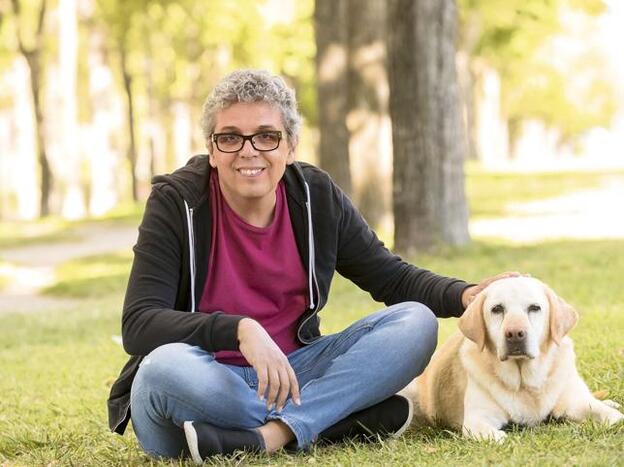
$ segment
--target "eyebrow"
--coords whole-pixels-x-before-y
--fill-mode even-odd
[[[273,125],[259,125],[254,131],[254,132],[266,130],[270,130],[277,131],[278,129]],[[234,126],[226,126],[222,128],[221,128],[219,132],[236,132],[241,133],[241,131],[238,127]]]

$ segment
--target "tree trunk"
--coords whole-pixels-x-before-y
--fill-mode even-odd
[[[30,72],[30,80],[35,118],[35,128],[37,147],[37,156],[40,168],[41,192],[39,213],[41,218],[50,215],[50,197],[53,185],[53,177],[46,151],[44,133],[44,119],[41,98],[42,81],[41,74],[41,55],[39,50],[34,51],[24,54],[28,64]]]
[[[349,137],[346,124],[348,91],[348,35],[347,26],[348,0],[315,0],[315,26],[317,50],[316,61],[318,96],[318,113],[320,136],[319,153],[319,162],[321,167],[328,172],[347,194],[351,194],[351,179],[349,165]]]
[[[45,147],[43,108],[41,101],[41,89],[43,85],[41,74],[41,54],[38,50],[26,54],[26,60],[30,69],[30,87],[32,91],[33,101],[33,105],[35,113],[35,137],[37,140],[37,158],[41,172],[41,199],[39,203],[39,216],[45,217],[50,215],[50,194],[52,193],[53,177]]]
[[[127,102],[127,108],[128,114],[127,118],[129,137],[129,145],[127,151],[127,156],[130,166],[130,173],[132,185],[132,198],[134,202],[138,202],[138,187],[136,175],[136,163],[137,159],[135,133],[134,102],[132,88],[132,76],[128,70],[127,61],[127,52],[125,43],[121,42],[120,47],[121,68],[125,93]]]
[[[50,214],[50,196],[53,184],[53,177],[50,167],[45,147],[44,128],[44,119],[41,98],[41,90],[43,85],[42,66],[43,31],[44,29],[47,4],[46,0],[42,0],[39,8],[37,25],[35,33],[34,46],[27,48],[22,38],[23,34],[21,27],[21,3],[17,0],[12,0],[11,5],[15,17],[16,29],[19,50],[26,60],[30,73],[30,83],[33,101],[33,108],[35,116],[35,135],[37,143],[37,155],[40,167],[41,187],[41,193],[39,215],[44,218]]]
[[[350,160],[352,168],[353,197],[362,214],[371,225],[377,226],[390,209],[391,183],[391,141],[389,135],[382,130],[388,119],[388,87],[386,69],[385,21],[386,7],[385,2],[376,0],[349,0],[348,30],[349,36],[349,65],[348,82],[349,94],[347,123],[350,137]]]
[[[393,189],[393,205],[395,224],[395,247],[400,253],[410,255],[417,251],[430,249],[438,244],[462,245],[469,242],[463,168],[467,147],[461,115],[460,96],[455,63],[455,42],[457,26],[457,13],[454,0],[390,0],[388,22],[388,66],[390,89],[390,113],[393,124],[392,131],[394,154]]]

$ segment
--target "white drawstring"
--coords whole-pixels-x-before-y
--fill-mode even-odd
[[[314,237],[312,225],[311,202],[311,198],[308,184],[304,181],[306,191],[307,199],[306,203],[308,222],[309,257],[308,260],[308,277],[309,285],[310,303],[309,308],[312,309],[315,307],[314,301],[313,286],[312,288],[313,280],[316,287],[318,295],[320,298],[315,272],[315,254]]]
[[[191,312],[195,312],[195,257],[194,246],[193,223],[193,209],[189,207],[185,199],[184,201],[185,209],[186,209],[187,225],[189,245],[189,264],[190,268],[191,290]]]

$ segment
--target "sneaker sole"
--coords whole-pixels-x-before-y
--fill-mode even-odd
[[[203,460],[199,452],[198,445],[198,440],[197,433],[194,427],[192,421],[186,421],[183,426],[188,447],[192,458],[195,464],[199,465],[203,464]]]
[[[395,432],[390,436],[393,438],[399,438],[409,427],[413,418],[414,408],[412,400],[408,398],[401,395],[396,395],[399,397],[403,397],[407,401],[408,405],[408,416],[404,424]]]

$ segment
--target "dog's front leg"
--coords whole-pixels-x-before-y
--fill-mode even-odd
[[[508,422],[508,416],[492,399],[487,392],[473,382],[469,380],[466,389],[464,400],[464,419],[462,425],[462,432],[464,436],[481,440],[492,440],[498,442],[502,442],[507,436],[505,432],[500,429]]]
[[[572,384],[566,385],[562,393],[553,410],[553,415],[558,418],[566,418],[577,422],[581,422],[590,418],[600,423],[611,425],[624,420],[624,415],[618,410],[619,404],[612,401],[602,401],[595,398],[591,393],[584,381],[576,374],[573,379]]]

